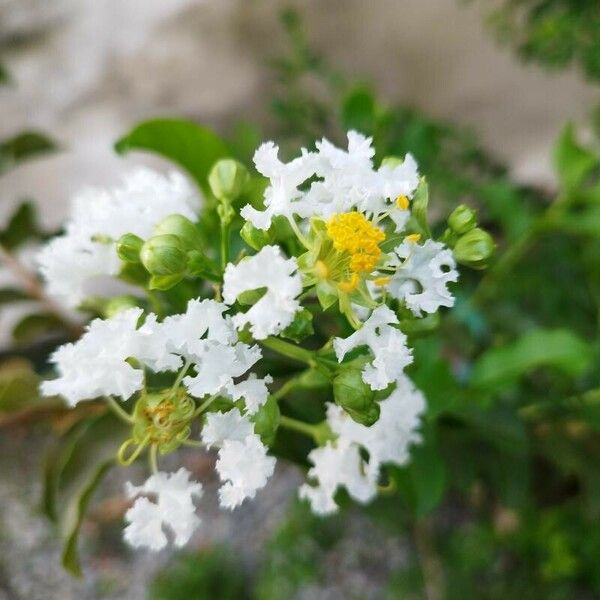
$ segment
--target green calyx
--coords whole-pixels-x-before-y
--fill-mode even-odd
[[[357,367],[348,367],[340,371],[333,381],[333,391],[335,403],[340,406],[351,416],[353,420],[363,425],[369,426],[376,422],[379,418],[380,412],[380,407],[376,400],[376,393],[363,381],[362,374],[362,370]]]

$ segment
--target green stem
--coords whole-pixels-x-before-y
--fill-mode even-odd
[[[229,231],[230,233],[229,223],[225,223],[221,220],[220,235],[220,240],[221,262],[222,269],[224,270],[229,261]]]
[[[295,377],[291,378],[287,381],[275,392],[270,396],[277,402],[283,398],[299,385],[299,380],[301,376],[303,376],[305,372],[303,372]]]
[[[194,418],[198,416],[208,408],[213,401],[219,397],[219,394],[214,394],[216,395],[211,396],[194,411],[192,418]]]
[[[280,420],[280,426],[289,429],[293,430],[315,439],[317,435],[318,430],[317,426],[283,415],[281,415]]]
[[[150,448],[149,455],[149,462],[151,471],[154,475],[159,472],[158,466],[157,453],[158,448],[156,444],[152,444]]]
[[[305,363],[311,366],[315,366],[316,364],[315,353],[314,352],[274,337],[269,337],[260,341],[261,345],[282,355],[294,360]]]
[[[105,399],[108,405],[118,418],[131,425],[134,421],[133,417],[121,407],[117,401],[111,396],[104,396]]]
[[[301,243],[306,249],[310,249],[310,245],[307,239],[300,230],[298,225],[292,215],[288,219],[290,225],[296,236]]]
[[[190,367],[192,363],[189,359],[188,359],[178,374],[176,379],[171,389],[173,393],[179,386],[185,375]]]
[[[537,402],[520,408],[518,412],[521,417],[528,419],[534,419],[540,417],[555,415],[560,416],[566,413],[583,409],[588,408],[596,407],[600,405],[600,388],[594,388],[581,395],[568,397],[558,402]]]

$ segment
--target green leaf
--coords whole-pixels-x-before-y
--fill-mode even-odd
[[[430,427],[424,434],[424,439],[421,444],[412,447],[410,462],[405,468],[390,468],[391,478],[396,482],[402,496],[418,518],[423,518],[433,511],[443,499],[446,489],[447,478],[446,473],[446,467],[440,456],[434,429]]]
[[[107,413],[100,416],[92,417],[76,425],[67,435],[62,438],[49,456],[46,463],[45,484],[43,503],[45,511],[52,517],[56,518],[60,535],[64,543],[62,559],[63,566],[76,577],[82,575],[77,552],[77,542],[81,525],[94,493],[102,479],[114,462],[114,458],[120,445],[126,437],[128,428],[111,414]]]
[[[43,235],[39,227],[37,217],[37,210],[34,204],[28,201],[20,204],[15,210],[11,216],[5,229],[0,231],[0,244],[9,250],[15,249],[26,242],[31,239],[38,238]]]
[[[4,361],[0,366],[0,413],[7,413],[20,410],[28,407],[40,400],[38,389],[39,387],[39,377],[35,372],[32,365],[26,360],[18,358],[14,358]]]
[[[552,330],[536,329],[525,334],[514,342],[498,348],[493,348],[483,353],[474,366],[471,378],[471,384],[478,388],[496,389],[509,386],[522,376],[540,367],[554,367],[572,376],[581,375],[588,367],[592,358],[592,349],[588,343],[569,330],[562,329]]]
[[[5,85],[11,82],[11,78],[10,74],[8,70],[4,64],[0,63],[0,85]]]
[[[115,149],[119,154],[125,154],[134,150],[152,152],[170,160],[184,168],[205,192],[209,192],[208,175],[213,164],[219,159],[229,157],[230,153],[225,143],[210,130],[193,122],[181,119],[155,119],[140,123],[133,130],[116,142]]]
[[[431,238],[431,232],[429,228],[427,213],[429,196],[428,195],[428,186],[425,177],[422,177],[416,190],[412,202],[412,215],[423,236],[427,238]]]
[[[554,148],[554,163],[561,185],[567,190],[573,190],[581,185],[592,171],[600,166],[600,162],[597,155],[589,150],[578,144],[574,125],[570,122],[563,130]]]
[[[0,288],[0,305],[23,301],[31,299],[26,293],[21,290],[14,288],[7,288]]]
[[[23,344],[31,342],[42,336],[61,330],[65,326],[60,318],[53,314],[49,313],[30,314],[20,320],[13,329],[12,336],[15,341]]]
[[[280,333],[280,336],[294,341],[298,343],[307,337],[314,334],[313,321],[313,316],[311,312],[305,308],[304,308],[295,314],[294,319],[291,324]]]
[[[46,135],[36,131],[26,131],[5,140],[0,143],[0,173],[5,172],[16,165],[25,160],[30,159],[57,149],[56,143]]]

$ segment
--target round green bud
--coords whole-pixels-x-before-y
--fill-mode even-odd
[[[482,269],[486,267],[494,251],[494,242],[492,237],[487,232],[480,228],[474,228],[459,238],[454,247],[453,251],[455,259],[461,264],[477,269]]]
[[[140,254],[140,259],[147,271],[153,275],[160,276],[182,275],[186,270],[187,266],[187,251],[185,245],[178,236],[171,234],[165,234],[152,237],[143,244]]]
[[[116,251],[119,258],[125,262],[132,263],[140,263],[140,252],[145,240],[134,234],[130,233],[123,235],[117,240],[116,247]]]
[[[267,231],[256,228],[250,221],[247,221],[242,228],[240,232],[240,235],[245,242],[252,248],[257,251],[261,249],[272,241],[271,237]]]
[[[223,159],[216,162],[213,166],[208,177],[208,181],[212,192],[216,198],[231,201],[237,199],[241,194],[249,180],[249,175],[247,169],[239,162],[233,159]]]
[[[355,367],[350,367],[341,371],[333,380],[333,389],[334,399],[336,403],[348,412],[352,419],[361,424],[369,426],[376,422],[379,418],[380,408],[375,399],[375,392],[362,380],[362,370]]]
[[[139,299],[128,295],[123,295],[109,299],[103,310],[105,318],[110,318],[123,311],[131,308],[135,308],[139,306]]]
[[[465,234],[477,226],[477,216],[475,211],[469,207],[463,204],[461,204],[453,210],[448,219],[448,224],[454,233],[461,235]]]
[[[166,217],[154,227],[153,234],[155,236],[171,234],[177,236],[185,245],[189,249],[194,249],[202,251],[203,247],[202,239],[199,231],[195,224],[184,216],[177,214],[173,214]]]

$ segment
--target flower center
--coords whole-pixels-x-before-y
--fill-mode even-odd
[[[339,286],[342,291],[351,291],[357,287],[359,280],[358,274],[370,273],[374,270],[381,256],[379,245],[385,238],[385,234],[362,214],[357,212],[351,212],[334,215],[327,224],[327,235],[332,240],[334,249],[338,251],[349,255],[349,277]]]

